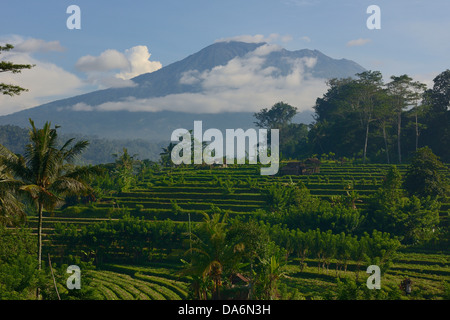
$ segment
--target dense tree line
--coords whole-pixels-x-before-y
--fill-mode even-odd
[[[365,233],[359,237],[344,233],[333,233],[332,230],[322,231],[319,229],[303,231],[299,229],[287,228],[286,226],[276,225],[270,227],[269,231],[273,240],[285,248],[287,253],[286,260],[292,253],[298,258],[302,272],[306,264],[305,259],[312,258],[317,260],[318,271],[324,270],[328,273],[331,262],[334,260],[336,276],[342,271],[346,273],[349,262],[351,261],[355,262],[357,274],[363,265],[378,265],[385,272],[388,270],[396,251],[400,246],[400,241],[396,238],[387,233],[383,233],[375,230],[371,234]]]
[[[401,163],[410,158],[421,147],[428,146],[445,162],[450,162],[450,109],[450,70],[446,70],[434,78],[433,88],[427,88],[425,84],[415,81],[407,75],[392,76],[386,84],[380,71],[367,71],[357,74],[355,78],[331,79],[327,81],[328,91],[321,97],[317,98],[314,108],[314,121],[309,127],[304,124],[296,124],[291,122],[298,109],[283,102],[278,102],[269,109],[265,108],[254,114],[256,127],[280,129],[280,151],[283,158],[297,159],[331,153],[338,158],[353,158],[363,162],[390,163]]]
[[[319,154],[333,152],[339,157],[359,158],[365,161],[395,163],[401,163],[404,159],[408,158],[421,147],[428,146],[445,161],[450,161],[449,145],[450,135],[449,129],[450,125],[450,70],[446,70],[434,78],[434,87],[427,90],[425,85],[406,75],[391,77],[388,83],[383,82],[381,73],[376,71],[369,71],[358,74],[358,79],[333,79],[328,82],[329,89],[322,98],[318,98],[315,105],[315,122],[311,128],[309,137],[313,153]]]

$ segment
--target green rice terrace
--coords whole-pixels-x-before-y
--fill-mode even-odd
[[[193,244],[198,245],[196,234],[201,234],[201,223],[212,223],[214,216],[227,217],[228,221],[239,218],[244,221],[256,219],[262,228],[270,224],[279,226],[268,231],[271,240],[283,248],[282,258],[269,262],[279,268],[274,296],[278,299],[448,299],[450,295],[449,283],[450,279],[449,254],[447,245],[419,245],[403,244],[387,259],[384,252],[369,259],[355,259],[353,255],[345,256],[336,244],[333,254],[318,253],[312,249],[300,251],[289,236],[283,236],[283,230],[301,229],[302,225],[292,225],[288,220],[275,220],[269,212],[282,212],[288,207],[272,188],[278,187],[301,186],[309,191],[309,197],[330,203],[349,201],[352,210],[363,213],[370,205],[370,200],[382,184],[391,165],[355,165],[328,162],[320,165],[320,172],[308,175],[292,175],[260,176],[259,166],[247,165],[164,168],[143,170],[129,189],[125,191],[104,193],[94,201],[84,204],[78,203],[44,215],[43,223],[44,241],[44,252],[50,252],[54,263],[65,263],[57,257],[81,256],[81,260],[92,262],[95,267],[89,268],[84,274],[99,299],[118,300],[168,300],[212,298],[221,289],[220,298],[252,298],[247,291],[249,278],[236,271],[228,280],[211,277],[209,284],[201,281],[192,273],[186,272]],[[370,290],[366,289],[367,269],[369,260],[382,265],[382,290]],[[440,205],[438,228],[447,231],[450,211],[450,199],[446,197]],[[351,233],[348,221],[343,228],[335,221],[330,228],[334,234]],[[405,278],[412,280],[412,292],[408,296],[399,286]],[[36,228],[37,217],[29,217],[30,226]],[[407,165],[396,165],[403,175]],[[302,230],[301,235],[314,233]],[[350,219],[362,219],[358,214]],[[364,239],[361,233],[358,237],[360,242]]]

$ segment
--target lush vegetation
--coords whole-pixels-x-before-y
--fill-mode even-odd
[[[114,162],[94,166],[77,166],[74,161],[90,143],[59,136],[48,122],[39,130],[30,119],[29,135],[22,152],[15,153],[0,145],[0,299],[261,299],[450,299],[449,245],[448,217],[450,212],[449,169],[432,151],[448,159],[448,88],[449,70],[435,78],[435,87],[427,91],[407,76],[395,77],[385,87],[378,72],[364,72],[357,79],[331,80],[329,92],[316,103],[316,122],[310,129],[289,123],[296,111],[290,105],[279,103],[254,115],[258,127],[280,128],[285,166],[288,158],[314,157],[315,171],[311,174],[270,176],[260,175],[260,165],[172,165],[169,156],[172,145],[162,149],[160,162],[142,160],[125,148],[113,155]],[[366,285],[368,265],[380,266],[382,274],[382,289],[370,290]],[[82,289],[69,289],[66,283],[68,265],[78,265],[82,272]],[[418,129],[425,142],[432,133],[444,145],[420,148]],[[413,281],[413,291],[407,295],[401,284],[407,278]],[[406,134],[411,123],[415,124],[414,147]],[[397,165],[391,165],[394,145]],[[386,159],[386,164],[373,162],[381,157]]]
[[[92,178],[93,197],[80,196],[68,198],[64,207],[44,214],[44,253],[50,253],[60,292],[71,298],[78,291],[65,289],[63,267],[72,264],[82,265],[89,282],[80,298],[95,299],[194,299],[230,298],[274,299],[435,299],[448,297],[448,212],[450,201],[445,197],[419,197],[408,193],[404,181],[412,165],[355,165],[323,160],[320,173],[314,175],[269,177],[259,175],[259,166],[195,167],[165,168],[153,163],[144,164],[134,160],[125,150],[111,166],[105,166],[104,174]],[[372,264],[380,265],[382,272],[382,289],[373,291],[365,288],[366,268]],[[414,287],[413,294],[407,297],[398,284],[407,277],[413,279]],[[53,286],[43,286],[47,298],[56,298]],[[29,225],[35,230],[37,218],[28,217]],[[47,264],[43,278],[52,283]],[[439,170],[445,178],[449,172]],[[36,285],[31,282],[25,287]]]
[[[450,162],[449,146],[450,109],[450,70],[447,70],[435,77],[433,88],[428,88],[423,84],[415,81],[407,75],[392,76],[389,83],[383,83],[381,72],[369,71],[357,75],[358,79],[333,79],[328,82],[329,88],[326,94],[321,98],[317,99],[315,107],[315,121],[309,132],[309,152],[320,154],[332,152],[338,157],[360,158],[364,163],[371,162],[399,163],[411,157],[420,147],[428,146],[440,157],[446,162]]]

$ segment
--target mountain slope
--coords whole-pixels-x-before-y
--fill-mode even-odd
[[[186,73],[195,71],[200,77],[211,70],[218,70],[234,59],[244,59],[266,43],[249,43],[233,42],[217,42],[181,60],[152,73],[140,75],[132,79],[136,85],[132,87],[106,89],[56,101],[12,114],[0,117],[0,125],[10,124],[25,127],[29,125],[28,119],[32,118],[40,127],[46,120],[61,126],[61,131],[65,133],[74,133],[102,137],[126,139],[168,140],[172,131],[177,128],[192,128],[194,120],[204,120],[204,127],[214,127],[222,130],[226,128],[253,127],[253,112],[236,112],[191,114],[189,110],[148,112],[144,111],[130,112],[122,109],[115,111],[101,111],[91,108],[106,103],[123,103],[131,105],[140,99],[160,98],[180,94],[195,94],[206,95],[204,87],[201,82],[182,82],[182,78]],[[273,71],[273,77],[280,77],[289,75],[296,63],[302,59],[313,58],[315,63],[305,70],[305,75],[314,78],[350,77],[365,70],[353,61],[343,59],[339,60],[333,59],[316,50],[307,49],[292,51],[283,49],[272,51],[263,57],[264,63],[263,67]],[[269,107],[278,101],[267,101],[267,104],[260,107]],[[311,111],[304,113],[304,119],[310,119]],[[281,95],[279,101],[284,99]]]

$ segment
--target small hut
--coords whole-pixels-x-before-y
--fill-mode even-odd
[[[309,175],[320,172],[320,162],[318,159],[314,158],[309,158],[304,161],[297,161],[289,162],[283,167],[280,170],[281,175]]]
[[[304,161],[304,162],[307,169],[307,172],[309,172],[309,174],[318,173],[320,173],[320,168],[321,162],[316,158],[309,158]]]
[[[251,298],[251,289],[252,291],[250,280],[246,278],[246,277],[239,273],[235,273],[229,278],[231,286],[223,290],[221,296],[222,299],[227,300],[231,299],[236,300],[247,300]]]

